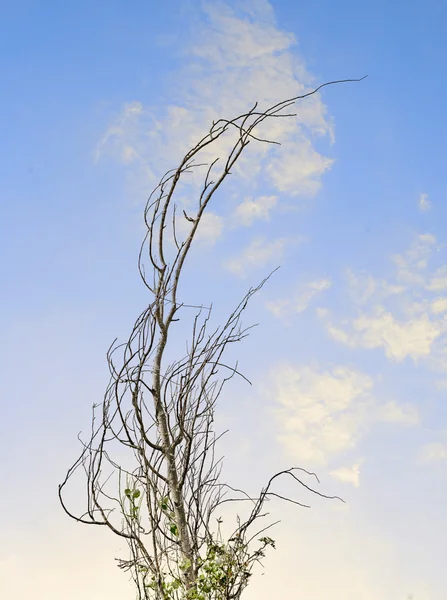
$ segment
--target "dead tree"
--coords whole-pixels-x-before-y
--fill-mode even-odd
[[[275,544],[264,532],[269,526],[256,530],[266,501],[273,496],[304,506],[298,500],[273,492],[272,485],[279,477],[288,477],[312,493],[328,498],[305,483],[302,474],[317,476],[297,466],[274,474],[255,498],[220,480],[222,461],[215,456],[216,434],[213,427],[216,402],[226,381],[240,372],[236,368],[225,364],[223,356],[227,346],[244,338],[250,328],[241,328],[240,318],[249,300],[264,284],[267,278],[249,291],[222,326],[209,333],[211,308],[186,306],[178,297],[178,289],[186,259],[204,214],[212,198],[250,142],[279,143],[255,137],[255,130],[265,119],[294,117],[283,112],[298,100],[316,93],[322,86],[309,93],[281,102],[262,112],[257,111],[257,104],[248,112],[234,119],[214,121],[209,132],[184,157],[177,169],[166,174],[149,198],[143,213],[147,230],[139,255],[139,272],[151,298],[150,303],[137,319],[127,342],[118,346],[114,341],[107,354],[111,377],[96,426],[98,404],[94,405],[90,440],[83,443],[83,451],[59,487],[59,499],[66,513],[78,522],[105,526],[128,542],[131,559],[118,561],[120,567],[131,572],[140,600],[228,600],[239,599],[250,578],[254,566],[262,557],[267,546]],[[194,215],[179,216],[174,195],[184,174],[201,165],[194,162],[198,154],[231,129],[237,138],[220,173],[212,180],[218,157],[208,165]],[[173,324],[190,308],[197,309],[191,325],[192,335],[185,356],[166,366],[166,350]],[[65,485],[80,466],[84,468],[87,484],[86,512],[78,516],[67,508],[63,495]],[[234,532],[225,542],[216,511],[224,502],[243,501],[251,506],[246,520],[237,517]],[[178,241],[178,218],[187,218],[189,231],[183,241]],[[117,477],[111,494],[106,487],[112,475]],[[151,279],[144,268],[144,259],[149,259]],[[129,456],[131,465],[123,465]]]

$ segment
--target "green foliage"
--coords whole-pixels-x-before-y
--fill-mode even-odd
[[[160,507],[163,511],[167,511],[169,506],[168,501],[169,503],[169,499],[168,497],[164,497],[159,501],[159,505]]]
[[[139,564],[135,566],[135,570],[140,576],[149,598],[160,599],[160,587],[165,600],[228,600],[240,588],[244,588],[250,578],[253,565],[264,557],[266,547],[275,548],[275,543],[272,538],[265,536],[258,539],[260,545],[255,551],[251,550],[238,532],[226,542],[223,541],[220,531],[222,520],[218,519],[218,531],[215,537],[209,540],[204,556],[198,556],[194,566],[189,560],[179,561],[175,567],[178,571],[176,575],[163,573],[160,584],[155,573],[150,570],[149,566]],[[175,514],[171,509],[170,500],[167,496],[160,499],[158,504],[165,517],[165,526],[167,531],[177,539],[180,534],[175,518]],[[128,509],[123,502],[123,513],[132,521],[138,521],[139,515],[139,509],[135,501],[142,496],[139,489],[128,487],[124,491],[124,495],[129,504]],[[192,567],[194,572],[194,586],[188,589],[185,575]]]
[[[124,513],[127,517],[134,520],[138,518],[139,512],[139,506],[135,505],[135,500],[139,498],[141,494],[140,490],[127,488],[124,491],[125,496],[129,501],[130,504],[128,513]]]

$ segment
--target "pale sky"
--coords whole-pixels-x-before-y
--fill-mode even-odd
[[[264,0],[131,2],[5,0],[0,8],[2,173],[0,229],[2,297],[1,325],[1,446],[3,485],[0,501],[0,597],[10,600],[119,600],[136,597],[132,585],[113,559],[127,557],[127,547],[109,531],[72,522],[58,504],[57,486],[81,450],[76,434],[90,431],[91,405],[101,401],[108,379],[105,351],[116,336],[124,342],[136,317],[149,300],[137,273],[137,254],[143,233],[142,212],[149,192],[219,117],[234,118],[257,102],[262,109],[327,81],[368,76],[363,82],[331,86],[296,105],[296,118],[272,121],[263,131],[283,145],[276,147],[252,143],[210,205],[188,265],[182,300],[194,304],[213,302],[216,322],[226,316],[250,287],[281,266],[247,308],[242,323],[260,323],[228,356],[254,384],[232,380],[220,400],[217,430],[230,429],[221,444],[227,482],[255,494],[275,471],[297,465],[318,473],[321,493],[341,496],[347,503],[318,499],[298,488],[278,486],[312,509],[270,502],[271,520],[282,520],[269,534],[277,541],[244,594],[243,599],[373,600],[447,600],[447,404],[447,214],[445,84],[447,4],[438,0],[355,2]],[[193,205],[197,174],[177,199],[185,207]],[[70,487],[73,506],[81,506],[84,481],[80,478]]]

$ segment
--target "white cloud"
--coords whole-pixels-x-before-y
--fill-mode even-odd
[[[426,193],[421,193],[419,197],[418,204],[419,210],[422,212],[427,212],[431,207],[431,203],[428,199],[428,194]]]
[[[309,305],[312,299],[317,295],[325,291],[330,288],[331,284],[330,279],[322,279],[307,283],[302,287],[304,288],[299,288],[293,300],[293,309],[297,312],[301,312],[305,310]]]
[[[359,345],[369,348],[383,347],[387,357],[400,362],[408,356],[416,360],[420,357],[429,355],[434,341],[441,335],[442,329],[439,324],[431,322],[425,314],[421,318],[399,323],[390,312],[384,312],[374,317],[362,316],[354,320],[354,328],[358,333]]]
[[[223,228],[223,221],[222,217],[218,215],[211,212],[207,212],[203,214],[199,227],[197,231],[197,236],[199,240],[203,240],[210,244],[214,244],[217,239],[221,236]]]
[[[349,467],[343,467],[330,471],[329,475],[342,482],[351,484],[355,487],[359,487],[360,483],[360,471],[361,461]]]
[[[445,460],[447,460],[447,445],[443,444],[439,442],[433,442],[425,445],[420,449],[419,456],[419,462],[423,463],[434,462]]]
[[[439,292],[447,289],[447,267],[443,266],[436,270],[432,277],[430,279],[425,288],[430,291]]]
[[[332,338],[353,348],[361,347],[371,349],[382,347],[387,357],[398,362],[410,357],[416,361],[420,358],[430,354],[434,342],[441,334],[445,328],[442,324],[430,321],[426,314],[417,319],[398,322],[390,312],[378,309],[376,316],[362,315],[352,321],[352,330],[348,332],[329,323],[327,325],[327,331]]]
[[[119,115],[115,119],[114,123],[110,125],[96,147],[94,157],[96,163],[106,150],[117,151],[123,162],[127,164],[129,154],[138,154],[130,141],[138,137],[139,118],[144,113],[143,105],[137,101],[132,101],[124,104]]]
[[[141,159],[141,158],[137,151],[132,147],[127,145],[123,145],[122,152],[122,162],[126,164],[129,164],[137,160]]]
[[[195,239],[208,245],[214,245],[219,238],[221,237],[224,226],[224,222],[222,217],[209,211],[203,213],[195,235]],[[181,214],[176,215],[176,235],[179,241],[187,236],[193,224],[187,220],[182,213]],[[191,218],[191,215],[187,215]]]
[[[237,68],[251,66],[253,63],[289,49],[296,42],[294,34],[279,31],[272,22],[273,12],[270,16],[270,22],[262,22],[258,20],[257,15],[252,14],[255,20],[251,22],[246,19],[237,16],[231,7],[224,4],[204,3],[203,7],[213,27],[204,32],[199,44],[193,45],[191,49],[191,54],[212,63],[218,68],[232,67]],[[212,39],[215,44],[210,44]]]
[[[157,183],[156,173],[161,174],[175,166],[187,150],[209,131],[212,121],[222,118],[232,118],[247,111],[257,101],[260,111],[278,102],[311,91],[315,85],[298,52],[294,35],[277,27],[272,8],[264,2],[264,9],[256,3],[239,2],[234,10],[222,3],[203,3],[199,29],[184,33],[186,44],[181,50],[185,59],[181,72],[171,74],[173,103],[166,107],[163,116],[153,107],[137,102],[126,103],[97,146],[96,159],[110,152],[116,159],[132,169],[132,181],[139,179],[141,190]],[[253,193],[253,186],[264,182],[277,191],[309,196],[317,192],[321,184],[321,177],[333,162],[315,149],[314,138],[324,136],[333,141],[333,125],[319,93],[298,102],[297,110],[287,109],[286,113],[297,112],[296,116],[286,119],[274,118],[261,124],[256,135],[281,142],[280,155],[275,154],[277,146],[253,142],[232,170],[243,179],[249,193]],[[218,156],[224,157],[233,144],[232,136],[224,136],[215,144],[211,144],[200,156],[198,162],[207,162]],[[193,172],[188,180],[197,182],[198,174]],[[249,208],[244,217],[249,220]],[[263,211],[257,217],[266,218]]]
[[[246,197],[242,203],[237,207],[233,214],[233,220],[235,224],[240,225],[249,226],[257,219],[269,220],[270,216],[270,212],[276,205],[278,200],[278,196],[259,196],[258,198]]]
[[[272,301],[266,302],[266,308],[277,317],[283,317],[292,313],[300,313],[307,309],[314,297],[319,294],[330,288],[331,284],[330,279],[320,279],[313,281],[299,284],[290,298],[279,299]]]
[[[443,266],[431,272],[430,267],[433,251],[443,248],[432,234],[418,234],[406,253],[393,255],[391,258],[396,268],[395,277],[389,280],[375,278],[370,273],[362,272],[357,274],[347,270],[348,289],[351,299],[356,307],[357,315],[339,319],[338,323],[327,311],[317,313],[324,323],[329,336],[336,341],[352,348],[382,349],[388,359],[399,362],[411,357],[416,362],[422,359],[429,359],[432,366],[441,365],[439,356],[443,334],[447,332],[447,300],[444,296],[430,297],[430,292],[438,292],[447,287],[447,269]]]
[[[333,326],[327,322],[326,327],[328,333],[334,340],[345,344],[352,347],[355,347],[355,343],[352,338],[352,336],[349,336],[347,332]]]
[[[351,297],[356,304],[363,304],[369,301],[376,291],[378,282],[369,274],[364,272],[356,274],[350,269],[346,269],[346,276],[348,283],[348,289]]]
[[[362,430],[372,384],[372,379],[362,373],[346,367],[338,367],[326,372],[308,367],[298,368],[285,364],[276,368],[272,375],[277,408],[274,410],[280,427],[278,438],[289,455],[308,464],[325,465],[335,456],[355,447]]]
[[[437,298],[431,303],[430,308],[431,312],[435,314],[439,314],[442,313],[447,312],[447,297],[441,297]]]
[[[274,316],[279,318],[284,316],[290,309],[290,300],[286,298],[284,299],[280,299],[266,302],[265,306]]]
[[[419,234],[413,243],[404,255],[394,255],[392,259],[397,268],[397,272],[396,276],[398,281],[405,284],[416,285],[424,285],[424,272],[427,266],[429,258],[436,243],[436,237],[430,234]]]
[[[268,241],[264,238],[260,237],[256,237],[251,242],[242,252],[239,256],[224,262],[224,266],[229,270],[239,276],[244,277],[250,269],[258,268],[274,260],[280,260],[284,252],[285,246],[293,240],[284,238]]]
[[[311,196],[316,194],[319,190],[321,186],[321,176],[330,168],[334,161],[319,154],[313,149],[309,140],[302,140],[300,145],[293,151],[292,150],[277,158],[273,158],[267,168],[266,172],[270,175],[271,181],[279,191],[288,193],[292,196],[301,195]]]
[[[400,294],[406,290],[405,286],[393,284],[383,279],[375,278],[370,274],[364,271],[355,273],[350,269],[346,269],[346,276],[349,295],[354,303],[358,305],[364,305],[373,300],[377,303],[378,301],[382,301],[386,298]]]
[[[418,424],[420,420],[419,414],[416,408],[409,404],[399,404],[394,401],[389,401],[378,408],[378,418],[382,421],[395,424],[400,424],[406,426],[413,426]]]

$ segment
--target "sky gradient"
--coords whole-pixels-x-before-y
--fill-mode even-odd
[[[137,272],[137,255],[143,234],[142,211],[150,191],[219,117],[234,118],[257,102],[262,109],[328,81],[369,76],[361,82],[330,86],[295,106],[296,117],[274,121],[261,132],[282,143],[280,147],[252,143],[210,205],[189,260],[182,292],[185,303],[213,303],[215,324],[224,319],[250,287],[281,266],[247,308],[242,322],[260,324],[228,356],[254,384],[233,380],[220,400],[217,429],[230,429],[221,444],[227,481],[254,494],[276,470],[297,465],[318,473],[320,492],[342,496],[347,504],[318,499],[295,489],[283,488],[312,509],[271,502],[271,516],[282,521],[270,534],[277,543],[243,595],[246,600],[279,598],[327,600],[447,600],[447,406],[447,281],[446,84],[443,79],[446,52],[447,4],[437,0],[387,2],[251,0],[210,2],[167,0],[162,3],[104,1],[67,3],[20,0],[3,2],[0,9],[1,131],[0,273],[2,282],[1,340],[2,418],[0,442],[4,488],[0,498],[0,596],[12,600],[121,600],[135,596],[127,575],[118,569],[113,558],[126,556],[127,549],[107,531],[74,523],[61,511],[56,488],[81,450],[76,434],[90,430],[91,405],[101,401],[108,379],[105,351],[116,336],[123,342],[148,299]],[[187,208],[192,206],[200,179],[199,171],[177,198]],[[71,487],[73,504],[81,506],[83,481]],[[209,160],[226,151],[224,143],[202,158]]]

